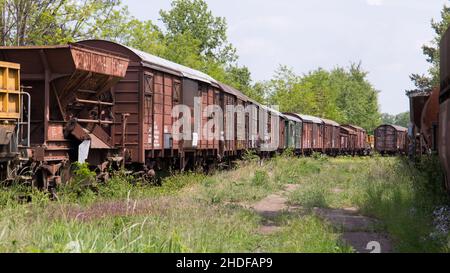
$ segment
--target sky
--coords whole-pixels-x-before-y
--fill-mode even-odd
[[[228,39],[237,49],[240,64],[249,68],[255,81],[269,80],[280,65],[292,67],[297,74],[302,74],[318,68],[331,69],[337,66],[348,66],[353,62],[361,61],[364,69],[369,72],[368,79],[380,93],[379,100],[381,111],[385,113],[396,114],[409,110],[409,102],[404,91],[415,88],[408,77],[413,73],[426,73],[429,66],[422,53],[422,45],[434,39],[430,23],[432,18],[439,19],[443,4],[450,4],[449,0],[276,0],[206,0],[214,15],[225,17],[228,24]],[[123,0],[129,7],[131,14],[140,19],[150,19],[160,26],[159,9],[170,10],[170,0]]]

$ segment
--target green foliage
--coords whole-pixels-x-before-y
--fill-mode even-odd
[[[88,38],[97,37],[106,29],[121,27],[117,20],[121,18],[121,0],[88,0],[84,1],[74,0],[22,0],[18,1],[8,0],[1,0],[0,5],[0,43],[3,45],[47,45],[67,43]]]
[[[407,128],[409,124],[410,120],[410,113],[408,112],[404,112],[406,113],[401,113],[397,115],[391,115],[386,113],[381,115],[381,119],[383,124],[388,124],[401,126]]]
[[[73,176],[67,185],[63,186],[63,192],[69,195],[72,193],[76,194],[76,197],[79,197],[87,193],[93,193],[90,191],[98,186],[96,176],[97,176],[95,172],[90,170],[89,165],[87,164],[76,163],[74,167]]]
[[[279,105],[282,112],[290,112],[306,114],[331,119],[343,124],[355,124],[361,126],[371,132],[375,127],[379,125],[380,117],[378,106],[378,91],[374,89],[367,79],[367,72],[363,71],[360,64],[354,64],[348,69],[340,68],[336,68],[330,71],[320,69],[313,71],[301,76],[296,75],[292,70],[282,65],[276,72],[274,77],[270,82],[266,83],[270,103],[274,105]]]
[[[233,62],[236,60],[235,50],[232,45],[227,42],[227,26],[225,18],[221,17],[215,17],[209,9],[207,3],[202,0],[173,0],[171,4],[172,8],[168,11],[160,11],[161,20],[166,28],[166,36],[171,37],[188,34],[198,40],[199,43],[197,55],[208,57],[212,57],[216,61],[223,64]]]
[[[308,210],[303,210],[299,213],[282,213],[270,219],[278,229],[268,235],[259,233],[262,217],[247,207],[272,194],[279,193],[286,184],[298,184],[297,189],[288,196],[289,203],[308,208],[317,206],[335,208],[358,207],[364,215],[379,219],[383,224],[373,228],[388,232],[393,240],[396,252],[441,252],[448,251],[446,236],[434,236],[433,210],[450,202],[441,189],[442,175],[437,157],[424,157],[418,163],[413,164],[401,158],[334,158],[324,161],[309,158],[277,157],[261,166],[256,162],[206,178],[202,175],[194,174],[177,175],[164,180],[161,187],[152,187],[137,183],[132,185],[132,177],[117,173],[108,184],[99,185],[96,195],[89,195],[91,202],[83,202],[78,199],[60,198],[58,202],[49,202],[48,194],[17,186],[0,190],[0,228],[0,248],[0,252],[152,252],[321,252],[329,253],[352,252],[341,240],[341,230],[334,228]],[[85,166],[80,166],[78,176],[89,179],[93,174]],[[32,197],[31,203],[21,204],[16,197],[26,192]],[[85,216],[85,220],[77,219]]]
[[[246,150],[243,155],[242,158],[243,161],[246,162],[252,162],[259,161],[260,159],[259,155],[253,150]]]
[[[432,236],[435,232],[433,212],[439,207],[449,204],[449,200],[442,187],[442,174],[437,157],[423,157],[418,164],[414,164],[402,158],[389,158],[375,157],[373,158],[341,158],[333,159],[322,165],[322,172],[305,174],[300,187],[290,195],[290,203],[308,207],[316,207],[343,208],[354,207],[359,208],[362,214],[377,218],[384,224],[377,228],[387,231],[395,242],[395,251],[404,252],[438,252],[445,251],[446,240],[440,241]]]
[[[292,148],[289,148],[285,149],[281,155],[282,157],[289,158],[295,156],[295,150]]]
[[[445,32],[450,25],[450,7],[444,6],[441,12],[441,18],[437,21],[433,19],[431,21],[431,26],[434,32],[435,36],[430,43],[423,45],[422,49],[427,61],[431,66],[428,71],[428,75],[412,74],[410,77],[418,89],[422,91],[431,89],[436,86],[438,86],[440,82],[439,76],[440,64],[440,43],[443,36]]]
[[[262,186],[266,186],[268,183],[269,177],[266,171],[261,170],[257,170],[252,180],[252,184],[255,186],[261,187]]]

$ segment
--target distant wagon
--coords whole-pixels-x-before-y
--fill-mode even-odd
[[[354,151],[352,151],[356,154],[362,155],[366,155],[370,150],[370,145],[368,142],[368,135],[365,129],[362,128],[358,126],[350,124],[346,125],[341,126],[352,130],[356,133],[356,137],[354,145]]]
[[[304,155],[309,155],[315,152],[319,152],[319,153],[323,152],[324,136],[324,122],[319,118],[311,116],[292,113],[286,113],[286,115],[293,116],[301,120],[302,124],[302,134],[301,132],[302,138],[301,143],[302,147],[301,152]]]
[[[293,150],[296,154],[300,154],[301,153],[302,143],[302,123],[301,119],[292,115],[285,115],[285,123],[286,133],[285,148]]]
[[[350,154],[354,154],[356,143],[357,137],[357,133],[353,130],[352,129],[341,126],[340,129],[340,154],[345,154],[349,155]]]
[[[336,122],[331,120],[325,119],[321,119],[324,123],[324,152],[329,155],[337,155],[340,151],[341,144],[340,139],[340,125]]]
[[[408,129],[400,126],[390,125],[380,125],[375,131],[375,150],[380,153],[384,155],[385,154],[404,154],[407,152],[408,140]]]

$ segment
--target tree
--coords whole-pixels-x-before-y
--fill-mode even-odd
[[[385,124],[396,125],[404,127],[408,127],[410,120],[410,113],[408,112],[404,112],[406,113],[401,113],[397,115],[383,114],[382,115],[382,123]]]
[[[410,77],[411,79],[419,90],[430,90],[435,86],[439,85],[440,81],[439,77],[440,63],[440,42],[447,29],[450,25],[450,7],[444,6],[441,12],[441,18],[439,21],[431,20],[431,26],[435,33],[435,37],[433,39],[429,44],[423,45],[422,49],[427,61],[432,65],[428,71],[428,75],[424,75],[412,74]]]
[[[281,111],[307,114],[330,119],[335,120],[340,123],[348,123],[360,125],[369,131],[379,125],[380,120],[380,116],[378,108],[378,92],[367,80],[367,72],[363,71],[360,64],[353,64],[347,69],[338,67],[330,71],[319,69],[310,72],[301,76],[296,75],[291,69],[283,66],[277,70],[273,79],[267,84],[269,101],[280,106]]]
[[[198,55],[212,58],[216,61],[223,64],[235,62],[237,58],[235,49],[227,40],[227,24],[225,18],[221,17],[215,17],[209,9],[207,3],[203,0],[174,0],[171,4],[171,10],[167,11],[160,11],[161,20],[166,28],[166,36],[173,37],[179,35],[188,35],[196,38],[199,42]]]
[[[31,45],[60,44],[88,38],[96,37],[104,28],[116,25],[110,23],[113,17],[118,14],[117,9],[122,6],[120,0],[86,0],[82,1],[78,0],[0,0],[0,43],[3,45]]]

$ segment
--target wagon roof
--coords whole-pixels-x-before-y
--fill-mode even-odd
[[[128,60],[128,58],[127,57],[115,52],[102,49],[94,47],[87,46],[82,44],[74,43],[68,43],[70,44],[60,45],[54,45],[32,46],[0,46],[0,50],[42,50],[63,49],[68,49],[77,48],[94,51],[98,54],[101,54],[115,57],[116,58],[125,59],[123,60]]]
[[[345,127],[350,127],[350,128],[366,132],[367,131],[363,128],[355,125],[349,124],[343,125]]]
[[[327,125],[337,126],[337,127],[341,125],[336,122],[332,120],[324,119],[322,117],[322,121]]]
[[[350,128],[346,127],[340,126],[341,130],[343,130],[350,134],[357,134],[356,131]]]
[[[276,114],[281,117],[286,118],[286,116],[282,113],[270,107],[263,105],[259,105],[261,108],[268,111]]]
[[[120,46],[130,51],[139,58],[143,65],[148,67],[152,69],[158,70],[178,76],[200,81],[219,86],[216,80],[208,75],[202,72],[168,60],[162,58],[140,50],[118,43],[106,40],[98,39],[91,39],[77,42],[77,44],[82,44],[92,42],[100,42],[107,43]]]
[[[297,114],[298,117],[304,121],[309,122],[310,122],[318,124],[324,124],[323,120],[317,117],[307,115]]]
[[[283,113],[286,118],[286,119],[300,123],[302,123],[302,120],[298,117],[297,116],[290,113]]]
[[[379,128],[385,126],[389,126],[394,128],[395,130],[403,132],[407,132],[408,130],[409,129],[401,126],[389,124],[385,124],[378,127]]]
[[[211,84],[219,84],[216,80],[210,76],[200,71],[190,68],[168,60],[162,58],[140,50],[136,49],[123,45],[123,46],[127,48],[141,58],[143,62],[153,65],[159,66],[177,72],[182,76],[190,79],[197,80]]]
[[[251,101],[251,99],[245,95],[240,91],[230,86],[220,82],[218,82],[218,84],[222,90],[226,92],[227,93],[231,94],[244,101]]]

